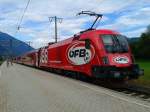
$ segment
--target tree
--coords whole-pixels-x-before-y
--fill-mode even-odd
[[[148,59],[150,59],[150,24],[147,28],[146,32],[141,34],[141,36],[138,47],[139,49],[140,50],[142,51],[140,53],[139,51],[139,55],[142,59],[142,57]]]
[[[0,57],[0,61],[3,59],[1,55]]]
[[[131,44],[131,47],[134,54],[136,58],[145,59],[150,59],[150,24],[149,26],[148,24],[147,29],[144,33],[142,33],[138,42],[135,42]]]
[[[147,26],[146,34],[150,34],[150,25]]]

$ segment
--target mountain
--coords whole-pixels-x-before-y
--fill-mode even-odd
[[[2,32],[0,32],[0,56],[10,56],[8,55],[14,56],[18,56],[23,54],[29,51],[34,50],[34,48],[33,48],[25,43],[26,42],[19,41],[21,40],[16,39],[10,35]]]

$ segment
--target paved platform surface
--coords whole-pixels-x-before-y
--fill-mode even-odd
[[[0,112],[150,112],[150,104],[147,102],[141,101],[138,99],[131,97],[123,95],[125,94],[118,93],[114,91],[97,86],[89,84],[76,80],[56,75],[43,71],[16,64],[7,68],[5,62],[0,68]]]

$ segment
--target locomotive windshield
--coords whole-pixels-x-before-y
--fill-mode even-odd
[[[124,36],[120,35],[101,35],[104,45],[105,48],[108,53],[124,53],[128,52],[128,44],[127,40]]]

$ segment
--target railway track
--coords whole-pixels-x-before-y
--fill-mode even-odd
[[[125,93],[126,95],[133,96],[137,98],[144,99],[142,100],[150,102],[150,88],[143,87],[135,85],[128,85],[123,88],[121,89],[116,90],[118,89],[115,90],[117,91]]]
[[[128,84],[126,88],[129,90],[136,91],[137,91],[137,92],[145,94],[150,95],[150,88],[146,87],[139,86],[131,84],[129,84],[129,86]]]
[[[116,91],[122,94],[126,94],[125,95],[141,99],[145,101],[150,102],[150,88],[139,86],[131,84],[126,84],[121,87],[117,88],[111,86],[111,87],[106,84],[106,85],[98,83],[93,83],[95,84],[99,86],[100,86],[110,89],[114,91]]]

